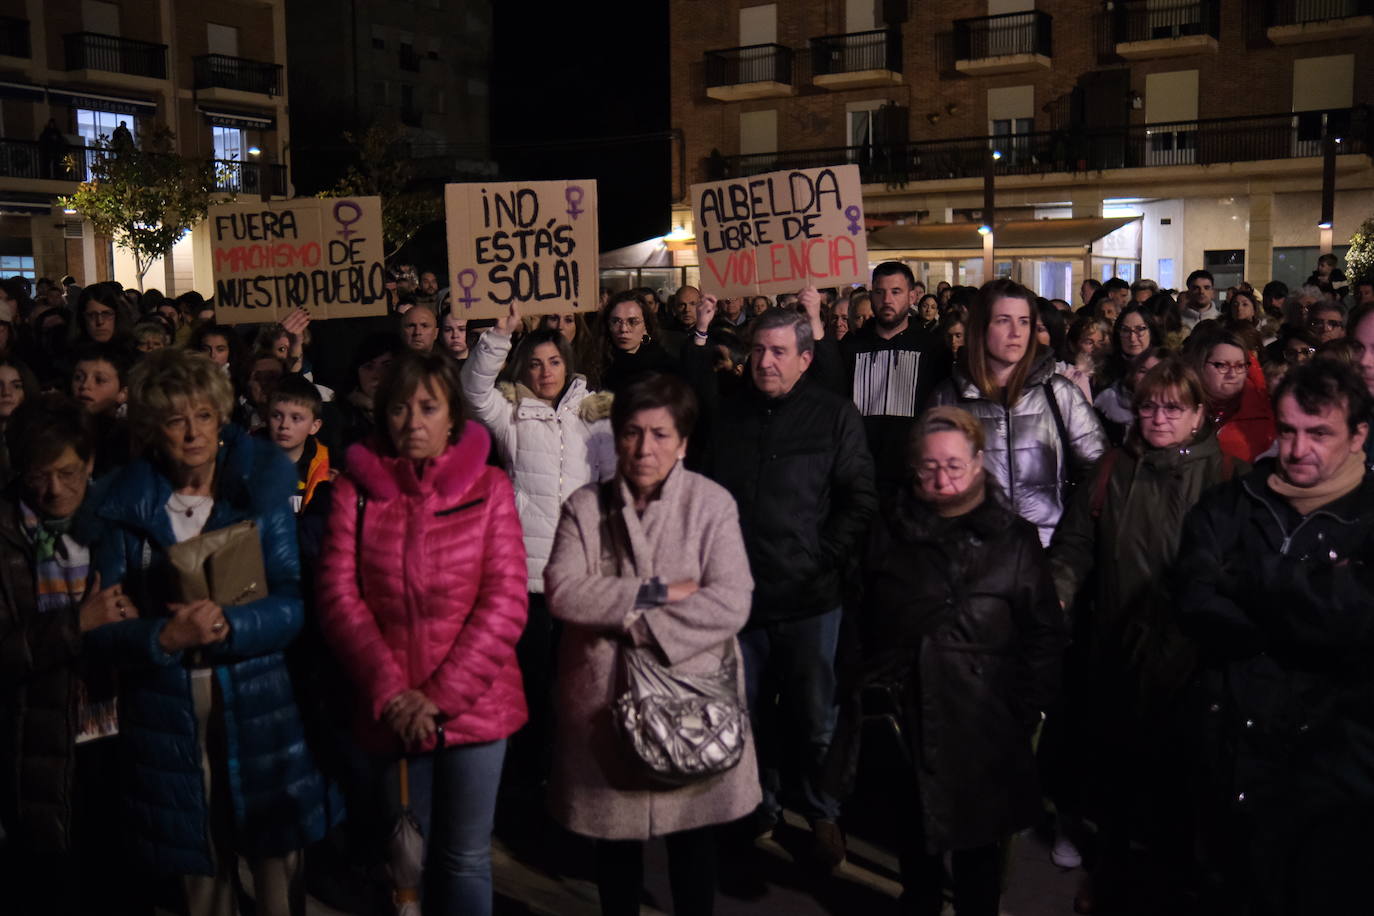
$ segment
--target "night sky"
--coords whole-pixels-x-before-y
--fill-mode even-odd
[[[635,140],[615,139],[666,132],[669,126],[668,58],[668,3],[664,0],[634,3],[623,0],[608,0],[596,4],[556,5],[494,4],[494,39],[491,80],[493,158],[499,163],[503,180],[593,178],[598,180],[602,251],[662,235],[669,230],[671,146],[666,138]]]

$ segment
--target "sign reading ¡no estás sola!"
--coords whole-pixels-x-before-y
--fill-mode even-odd
[[[599,299],[597,187],[595,180],[518,182],[483,182],[446,185],[445,199],[452,309],[468,319],[496,318],[506,315],[514,302],[525,315],[595,310]]]
[[[211,241],[217,323],[230,324],[279,321],[294,308],[306,308],[314,319],[365,317],[386,313],[386,297],[380,198],[375,196],[224,204],[210,207],[207,218]]]
[[[834,286],[867,280],[867,250],[859,169],[855,164],[831,167],[777,172],[691,186],[691,194],[702,289],[721,296],[766,295],[794,291],[809,285]]]

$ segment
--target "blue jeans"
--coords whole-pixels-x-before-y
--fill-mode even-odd
[[[506,749],[506,739],[493,742],[452,746],[439,753],[408,757],[411,806],[425,840],[424,913],[436,915],[488,916],[492,911],[491,839],[493,832],[497,791]],[[395,800],[397,782],[395,761],[386,766],[387,794]]]
[[[835,661],[842,612],[839,608],[816,616],[773,623],[746,630],[739,635],[745,670],[746,686],[762,782],[764,810],[777,817],[781,809],[780,794],[787,794],[789,805],[812,821],[837,818],[840,804],[820,789],[821,775],[837,717]],[[782,761],[794,762],[790,772],[783,771]]]

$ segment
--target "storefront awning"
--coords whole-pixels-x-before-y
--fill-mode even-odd
[[[997,223],[994,232],[995,247],[999,252],[1009,249],[1042,249],[1085,248],[1105,236],[1140,217],[1129,217],[1014,220]],[[983,240],[975,223],[929,223],[917,225],[893,225],[870,232],[868,238],[868,250],[917,250],[940,251],[967,249],[982,250]]]
[[[28,83],[5,80],[0,80],[0,98],[6,98],[32,102],[41,102],[45,96],[45,91],[43,87]]]
[[[51,213],[56,201],[52,196],[10,192],[0,196],[0,214],[23,215],[47,215]]]
[[[275,122],[273,117],[247,112],[233,111],[222,109],[208,109],[203,107],[198,109],[209,123],[213,125],[253,130],[264,130],[271,129]]]
[[[151,116],[157,113],[157,104],[155,100],[96,93],[82,90],[53,87],[47,90],[50,100],[59,104],[65,104],[71,107],[122,114]]]
[[[673,267],[672,255],[661,238],[652,238],[639,243],[610,251],[601,253],[599,257],[599,270]]]

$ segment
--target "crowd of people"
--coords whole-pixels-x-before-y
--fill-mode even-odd
[[[795,811],[810,827],[795,856],[811,876],[830,873],[846,858],[846,824],[876,802],[883,839],[899,854],[902,913],[976,916],[997,914],[1009,843],[1024,829],[1052,823],[1054,863],[1084,870],[1074,909],[1107,915],[1131,904],[1134,849],[1158,866],[1177,910],[1247,915],[1349,912],[1374,849],[1374,635],[1369,546],[1374,543],[1374,283],[1347,286],[1327,255],[1306,285],[1218,288],[1201,269],[1177,292],[1144,280],[1085,281],[1077,307],[1006,279],[928,289],[903,262],[882,262],[862,287],[736,298],[698,289],[603,291],[600,309],[467,321],[431,272],[402,267],[389,277],[388,328],[363,327],[345,373],[320,372],[307,311],[258,327],[217,325],[213,301],[97,282],[0,280],[0,804],[8,900],[19,914],[150,913],[154,904],[197,916],[304,913],[308,858],[359,877],[353,911],[374,912],[370,890],[387,878],[382,910],[422,899],[425,913],[492,912],[491,844],[499,804],[540,811],[591,848],[603,913],[639,913],[647,840],[666,839],[673,913],[710,914],[718,889],[748,879],[756,843]],[[423,842],[423,880],[401,878],[387,839],[413,815]]]

